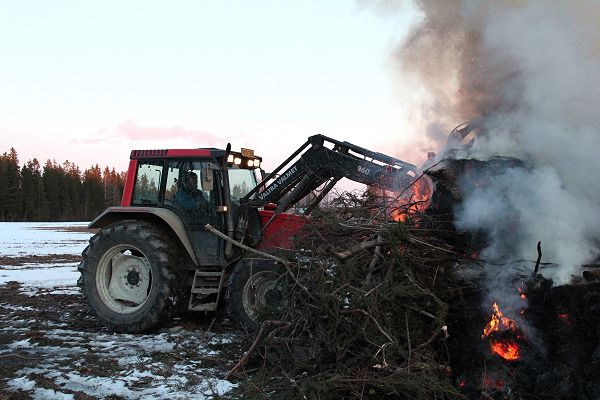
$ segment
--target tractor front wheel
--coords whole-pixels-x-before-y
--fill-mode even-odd
[[[235,267],[230,276],[227,290],[226,303],[226,311],[231,322],[249,332],[253,332],[258,329],[261,317],[273,312],[280,314],[287,304],[288,278],[285,268],[271,260],[261,259],[242,259]]]
[[[81,274],[79,284],[85,297],[99,318],[112,332],[139,333],[155,330],[173,317],[177,305],[183,297],[183,280],[181,275],[179,247],[170,237],[152,224],[138,221],[122,221],[104,228],[90,240],[90,244],[83,252],[83,260],[79,267]]]

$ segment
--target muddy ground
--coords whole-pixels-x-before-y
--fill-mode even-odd
[[[244,350],[243,337],[229,326],[226,320],[216,320],[198,315],[178,319],[155,334],[139,335],[111,334],[99,323],[83,302],[78,288],[73,286],[50,288],[25,288],[17,282],[9,282],[0,286],[0,399],[66,399],[94,399],[98,398],[117,399],[143,398],[188,399],[239,398],[237,384],[223,380],[225,375],[239,359]],[[61,264],[74,261],[72,257],[32,257],[11,261],[11,265],[30,265],[40,262]]]

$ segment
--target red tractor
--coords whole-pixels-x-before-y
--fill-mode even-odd
[[[295,235],[304,224],[307,216],[341,178],[397,190],[408,186],[415,178],[415,166],[392,157],[320,135],[314,135],[267,177],[260,167],[262,159],[246,148],[239,152],[212,148],[181,150],[132,150],[121,207],[110,207],[89,224],[89,228],[101,228],[81,255],[79,287],[99,319],[113,331],[133,333],[150,331],[164,324],[177,312],[186,310],[212,312],[223,306],[232,322],[248,330],[256,329],[259,311],[265,305],[280,307],[285,301],[285,269],[272,260],[242,250],[235,242],[267,252],[277,248],[290,248]],[[304,216],[284,212],[318,188],[320,193],[304,210]],[[220,232],[221,236],[207,230],[208,224]],[[262,179],[257,181],[258,170]]]

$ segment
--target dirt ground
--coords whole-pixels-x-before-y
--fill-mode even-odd
[[[112,399],[131,398],[236,398],[236,385],[224,380],[224,376],[243,354],[242,337],[224,322],[198,316],[178,319],[155,334],[140,335],[110,334],[89,311],[77,287],[51,288],[39,288],[32,294],[30,287],[26,292],[18,282],[10,282],[0,288],[0,399],[59,398],[87,399],[104,398]],[[34,263],[39,261],[32,257],[15,263]],[[44,256],[43,263],[52,261]]]
[[[66,254],[58,255],[54,254],[52,255],[35,255],[12,257],[4,257],[0,256],[0,265],[7,266],[23,266],[27,264],[50,263],[78,262],[82,259],[80,255]]]

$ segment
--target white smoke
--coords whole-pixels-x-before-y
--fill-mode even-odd
[[[557,283],[566,283],[582,264],[594,261],[600,254],[600,181],[595,174],[600,171],[600,3],[596,0],[561,1],[491,0],[420,0],[416,2],[424,17],[394,54],[401,66],[400,77],[417,76],[428,90],[421,106],[425,120],[423,126],[449,131],[453,126],[476,118],[482,125],[481,132],[462,156],[483,159],[499,155],[517,157],[527,162],[528,168],[510,169],[498,174],[486,189],[468,192],[458,214],[458,228],[487,231],[493,240],[486,252],[487,256],[509,260],[521,258],[535,259],[537,242],[542,241],[544,261],[558,263],[562,267],[551,277]]]

